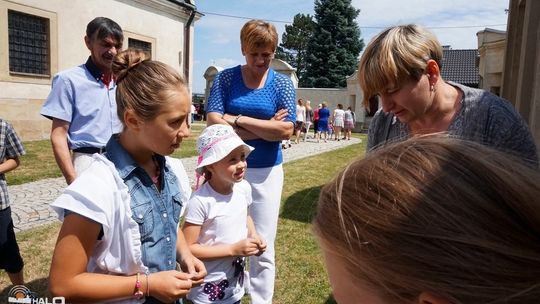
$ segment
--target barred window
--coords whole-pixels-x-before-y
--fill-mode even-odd
[[[49,48],[50,44],[49,31],[49,19],[12,10],[8,10],[8,19],[9,63],[9,70],[13,73],[17,73],[50,76],[50,57]]]
[[[133,48],[140,49],[148,53],[150,56],[151,58],[152,52],[152,44],[149,42],[144,41],[132,38],[128,38],[128,46],[129,48]]]

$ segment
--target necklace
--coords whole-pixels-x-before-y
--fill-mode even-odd
[[[158,185],[159,183],[160,172],[160,168],[159,163],[156,156],[155,157],[155,153],[152,157],[153,162],[155,166],[156,170],[155,176],[152,176],[151,179],[153,183],[153,184]]]

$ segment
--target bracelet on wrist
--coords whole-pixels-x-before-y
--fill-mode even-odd
[[[136,276],[135,290],[133,296],[137,299],[141,299],[144,295],[143,291],[141,289],[142,283],[141,285],[140,277],[140,273],[137,273]]]
[[[241,114],[239,114],[239,116],[238,114],[234,120],[234,124],[238,129],[239,127],[238,122],[239,118],[243,115]]]

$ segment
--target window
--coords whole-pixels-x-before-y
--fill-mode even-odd
[[[12,10],[8,10],[8,31],[9,53],[9,73],[49,76],[51,74],[50,63],[49,19]]]
[[[129,48],[133,48],[140,49],[150,54],[150,57],[152,57],[152,43],[140,40],[133,38],[128,38],[128,46]]]

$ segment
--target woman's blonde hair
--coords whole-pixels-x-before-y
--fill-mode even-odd
[[[278,41],[278,35],[275,26],[272,24],[262,20],[254,19],[247,22],[242,28],[240,33],[241,47],[243,52],[248,52],[257,48],[266,47],[270,47],[274,51],[276,50]]]
[[[123,123],[125,110],[132,109],[139,116],[145,120],[151,120],[158,115],[163,105],[169,102],[170,97],[180,91],[185,93],[189,100],[190,100],[185,80],[180,74],[171,67],[158,61],[151,60],[149,54],[141,50],[135,49],[128,49],[117,54],[113,61],[112,70],[116,78],[117,83],[116,98],[118,116]]]
[[[376,150],[360,160],[354,161],[322,189],[313,227],[322,247],[341,258],[349,267],[351,277],[369,286],[380,295],[396,302],[413,300],[422,292],[430,292],[445,297],[453,304],[502,303],[538,303],[540,298],[540,173],[508,155],[477,143],[435,136],[412,139]]]
[[[421,76],[425,71],[428,60],[433,59],[441,68],[442,54],[442,48],[438,40],[432,33],[417,25],[410,24],[391,27],[380,33],[372,39],[366,48],[361,58],[358,70],[359,82],[364,94],[363,101],[366,108],[369,104],[369,99],[380,92],[390,88],[395,88],[400,87],[402,83],[411,79],[419,80]]]

